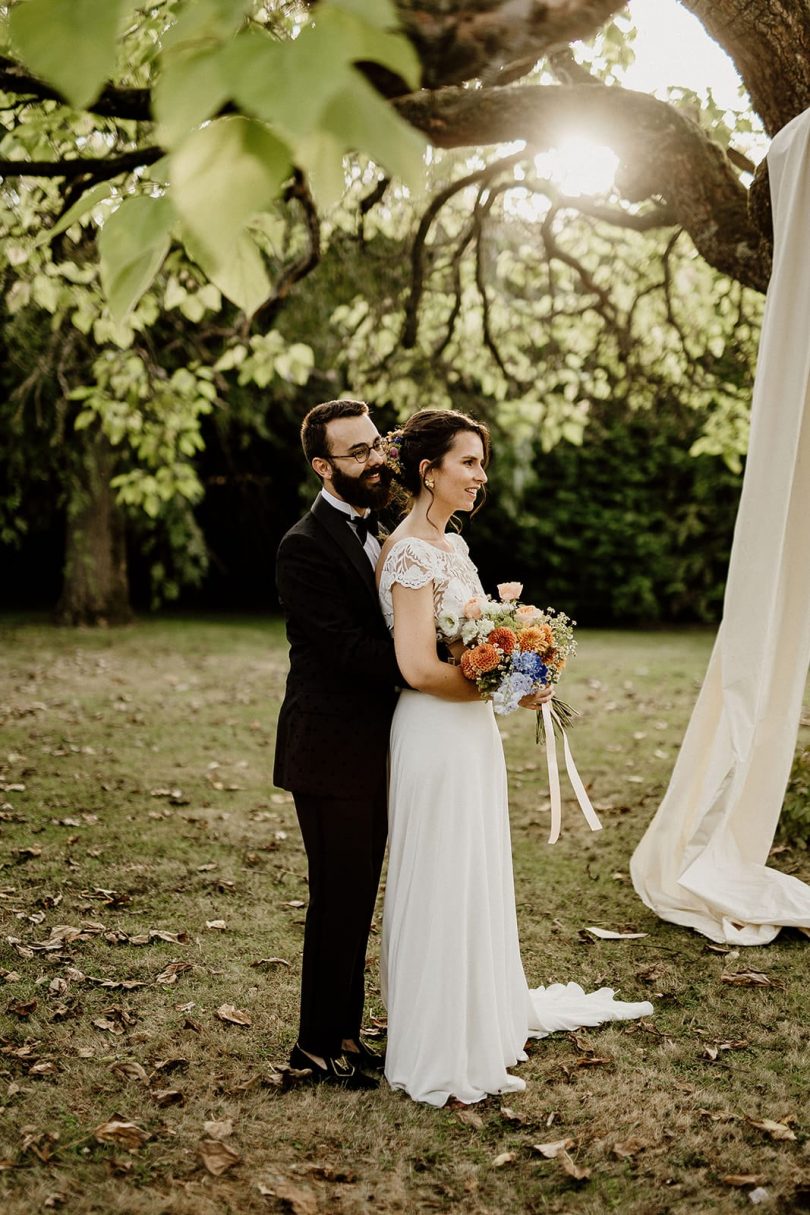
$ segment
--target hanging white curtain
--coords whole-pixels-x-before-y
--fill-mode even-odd
[[[632,880],[641,899],[663,919],[694,928],[715,941],[746,945],[767,944],[784,925],[810,929],[810,885],[766,867],[793,759],[810,654],[810,109],[777,134],[767,155],[774,219],[774,266],[766,302],[753,398],[750,444],[730,561],[723,617],[707,672],[666,795],[631,861]]]

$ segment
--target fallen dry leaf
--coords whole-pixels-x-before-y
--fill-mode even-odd
[[[622,1141],[616,1142],[611,1149],[612,1153],[619,1159],[630,1159],[645,1149],[647,1145],[645,1141],[632,1137]]]
[[[22,1019],[29,1017],[37,1008],[37,1000],[33,999],[29,1001],[13,1001],[8,1004],[6,1011],[10,1014],[14,1015]]]
[[[357,1181],[357,1175],[353,1170],[335,1167],[318,1163],[307,1163],[296,1166],[296,1172],[304,1172],[323,1180],[343,1184],[351,1184]]]
[[[40,857],[42,853],[41,847],[37,846],[30,846],[15,849],[13,850],[18,859],[21,863],[33,859]]]
[[[796,1139],[795,1133],[784,1123],[769,1119],[757,1120],[747,1118],[749,1125],[766,1133],[772,1138],[778,1140],[787,1140],[792,1141]]]
[[[763,1174],[731,1174],[720,1177],[721,1182],[729,1186],[738,1187],[755,1186],[761,1184],[768,1179]]]
[[[736,1121],[737,1115],[731,1112],[715,1111],[710,1110],[703,1107],[699,1107],[697,1112],[702,1116],[707,1118],[714,1122],[727,1121]]]
[[[172,1105],[185,1105],[185,1099],[184,1095],[181,1091],[174,1089],[168,1088],[166,1089],[155,1089],[151,1090],[151,1095],[160,1108]]]
[[[92,1024],[97,1028],[102,1031],[110,1032],[116,1034],[124,1034],[124,1027],[120,1022],[104,1017],[100,1017],[92,1019]]]
[[[45,1164],[50,1160],[58,1146],[59,1132],[38,1132],[34,1131],[25,1135],[21,1143],[19,1151],[20,1156],[30,1152]]]
[[[212,1139],[222,1140],[230,1136],[233,1132],[233,1120],[227,1117],[226,1119],[205,1121],[203,1125],[206,1135]]]
[[[295,899],[280,903],[280,906],[295,909],[301,908],[305,906],[305,902],[303,900]]]
[[[234,1149],[216,1139],[210,1138],[201,1140],[198,1146],[198,1153],[207,1171],[217,1177],[241,1160],[240,1154]]]
[[[159,1072],[169,1072],[177,1070],[182,1070],[188,1067],[188,1060],[184,1057],[168,1057],[168,1058],[154,1061],[154,1071]]]
[[[147,1073],[143,1066],[138,1062],[134,1060],[123,1060],[114,1062],[110,1067],[110,1071],[126,1079],[130,1079],[138,1081],[144,1084],[148,1084],[148,1078]]]
[[[206,921],[206,928],[210,930],[218,930],[223,931],[227,929],[226,921],[221,919],[216,919],[214,920]]]
[[[502,1167],[515,1161],[517,1154],[512,1151],[506,1151],[497,1155],[492,1162],[493,1167],[498,1168]]]
[[[554,1159],[561,1153],[574,1145],[574,1140],[570,1138],[566,1138],[558,1141],[542,1144],[532,1144],[533,1150],[537,1152],[548,1159]]]
[[[247,1011],[238,1009],[233,1004],[223,1004],[216,1010],[216,1016],[223,1021],[248,1027],[252,1025],[252,1017]]]
[[[583,1181],[590,1179],[590,1169],[577,1165],[570,1156],[567,1151],[563,1150],[556,1157],[565,1173],[573,1179],[577,1181]]]
[[[725,972],[721,974],[720,979],[721,982],[732,985],[751,986],[760,986],[764,987],[773,986],[772,982],[767,975],[761,972],[749,971],[744,971],[740,972]]]
[[[176,983],[178,976],[194,968],[193,964],[189,962],[174,960],[169,963],[159,975],[155,978],[154,983],[167,986]]]
[[[150,929],[147,934],[150,943],[157,940],[168,943],[186,943],[190,940],[187,932],[183,930],[176,932],[161,930]]]
[[[58,1067],[56,1063],[49,1060],[45,1060],[35,1064],[27,1071],[29,1076],[34,1076],[52,1075],[58,1073]]]
[[[264,958],[250,963],[251,967],[258,969],[263,967],[275,965],[290,966],[290,962],[279,957],[274,957],[270,958]]]
[[[499,1111],[501,1117],[510,1122],[513,1122],[519,1124],[523,1124],[527,1121],[526,1116],[514,1110],[510,1107],[502,1106]]]
[[[97,1142],[110,1143],[132,1150],[138,1150],[150,1137],[148,1133],[132,1122],[114,1118],[96,1127],[92,1133]]]
[[[288,1204],[294,1215],[318,1215],[318,1208],[317,1195],[312,1188],[283,1177],[274,1177],[265,1182],[258,1182],[257,1187],[260,1194],[266,1197],[274,1197]]]
[[[601,940],[641,939],[649,935],[643,932],[620,932],[589,926],[583,930]]]
[[[480,1114],[472,1109],[464,1108],[456,1110],[455,1116],[457,1120],[476,1129],[483,1129],[484,1125],[484,1121]]]

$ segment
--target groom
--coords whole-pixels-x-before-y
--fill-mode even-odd
[[[300,431],[305,457],[321,481],[321,490],[309,512],[283,537],[277,556],[277,584],[290,646],[290,669],[278,723],[274,773],[275,784],[292,792],[308,860],[309,900],[304,937],[299,1037],[289,1059],[292,1067],[310,1069],[313,1078],[352,1088],[374,1088],[378,1082],[365,1073],[382,1070],[383,1060],[359,1039],[363,1011],[365,956],[387,835],[387,759],[390,723],[402,678],[378,601],[374,572],[380,549],[370,508],[381,508],[389,502],[391,478],[377,430],[363,401],[339,400],[316,405],[305,417]]]

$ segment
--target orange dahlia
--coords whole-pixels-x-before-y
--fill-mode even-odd
[[[493,645],[488,643],[482,643],[464,652],[461,658],[461,664],[462,672],[467,679],[474,681],[480,676],[497,668],[501,659],[500,651]]]
[[[496,646],[505,654],[511,654],[517,645],[517,635],[513,630],[505,626],[502,626],[492,629],[487,638],[487,643]]]
[[[542,655],[553,645],[553,634],[551,628],[546,624],[532,626],[522,631],[519,636],[519,645],[523,651],[529,650]]]

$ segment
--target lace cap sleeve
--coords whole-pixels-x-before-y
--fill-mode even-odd
[[[387,591],[396,583],[412,589],[417,589],[434,580],[436,574],[434,557],[429,544],[416,538],[406,538],[395,543],[388,554],[383,567],[382,584]]]
[[[466,541],[459,533],[452,532],[447,535],[456,552],[465,555],[469,554],[469,547]]]

